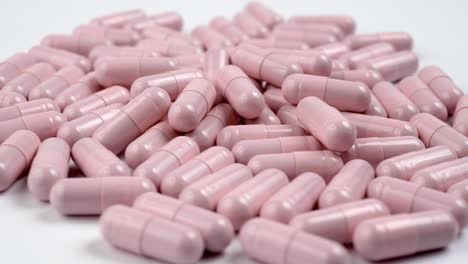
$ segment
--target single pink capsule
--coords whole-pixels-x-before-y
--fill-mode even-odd
[[[332,179],[320,195],[319,204],[319,208],[326,208],[359,200],[364,198],[366,191],[368,185],[375,175],[374,169],[367,161],[356,159],[357,160],[352,160],[345,164],[342,168]],[[357,178],[356,175],[360,175]]]
[[[302,123],[298,120],[297,115],[297,107],[292,105],[287,104],[283,106],[277,111],[277,115],[280,120],[282,124],[294,125],[302,127],[306,130],[306,129]]]
[[[55,100],[62,110],[63,110],[68,106],[97,92],[102,89],[102,88],[96,80],[95,77],[95,73],[91,72],[83,77],[75,83],[70,86],[66,89],[60,92],[55,96]]]
[[[74,53],[87,57],[92,49],[95,47],[104,45],[105,46],[109,46],[113,44],[110,40],[103,37],[105,36],[80,34],[78,35],[54,34],[52,35],[48,35],[42,39],[41,44],[42,46],[46,46],[54,48],[68,51]]]
[[[339,57],[339,60],[344,62],[352,69],[357,69],[360,64],[365,62],[365,61],[373,59],[379,57],[391,54],[395,52],[395,48],[389,43],[378,43],[365,46],[350,52],[346,53]]]
[[[272,111],[277,112],[282,106],[290,104],[289,103],[284,97],[281,90],[281,89],[278,88],[271,85],[268,85],[267,89],[266,90],[263,94],[265,101],[267,105]]]
[[[0,140],[0,142],[4,142],[0,146],[0,192],[4,191],[10,187],[21,175],[29,166],[41,142],[37,135],[31,131],[19,130],[12,134],[5,140]]]
[[[458,131],[462,134],[466,136],[468,136],[468,110],[467,112],[468,106],[468,96],[463,95],[460,99],[457,104],[456,108],[454,112],[453,117],[452,127]]]
[[[84,75],[83,71],[79,68],[73,65],[70,65],[59,70],[47,79],[32,89],[29,94],[28,99],[33,100],[41,98],[49,98],[54,99],[58,94],[72,85],[81,79]]]
[[[137,167],[146,160],[160,148],[174,138],[180,135],[180,133],[176,131],[170,126],[168,120],[160,121],[160,122],[148,129],[140,136],[129,144],[126,149],[125,154],[125,160],[128,165],[133,168]]]
[[[403,93],[398,89],[391,83],[382,81],[378,83],[373,87],[372,91],[382,104],[384,107],[390,118],[404,121],[408,121],[415,115],[419,113],[419,108]]]
[[[343,152],[349,149],[353,145],[356,138],[356,128],[350,121],[337,110],[318,98],[311,96],[300,101],[297,107],[297,117],[303,126],[327,148],[332,151]]]
[[[64,124],[67,120],[62,114],[56,111],[46,111],[48,112],[43,112],[27,115],[1,122],[0,123],[0,142],[2,142],[8,137],[18,130],[28,130],[34,133],[42,140],[46,139],[50,137],[55,137],[59,128]]]
[[[9,92],[1,90],[0,91],[0,108],[16,105],[16,104],[23,103],[27,101],[25,97],[22,94],[14,92]]]
[[[122,176],[128,176],[132,175],[131,169],[113,153],[107,149],[97,141],[91,138],[82,138],[75,143],[72,148],[72,156],[75,163],[81,170],[86,177]]]
[[[170,57],[200,53],[200,48],[195,47],[184,43],[174,42],[168,42],[155,39],[144,39],[139,41],[137,47],[147,51],[150,51],[166,57]]]
[[[463,180],[451,186],[447,191],[447,193],[456,197],[457,197],[464,199],[467,203],[468,201],[468,180]]]
[[[176,264],[190,264],[197,263],[202,257],[204,250],[204,244],[203,239],[199,231],[191,227],[168,220],[143,211],[120,205],[116,205],[107,209],[101,217],[100,222],[101,232],[105,240],[115,247],[137,255],[143,256],[169,263]]]
[[[418,131],[414,125],[408,122],[399,120],[376,116],[370,116],[361,114],[351,113],[343,113],[344,117],[356,128],[357,134],[357,138],[376,137],[392,137],[411,136],[418,137]]]
[[[247,165],[255,175],[266,169],[273,168],[280,170],[286,174],[290,179],[294,179],[296,176],[306,172],[313,172],[318,174],[323,177],[327,184],[331,179],[343,167],[343,163],[339,156],[330,151],[327,150],[323,151],[300,151],[287,153],[267,154],[254,156],[248,163]]]
[[[247,12],[243,11],[236,14],[233,18],[233,22],[235,26],[236,26],[251,38],[262,38],[266,37],[269,33],[269,30],[267,26],[262,24],[261,22],[257,20],[254,16]]]
[[[97,17],[92,20],[91,20],[89,24],[93,25],[104,26],[102,27],[121,28],[127,23],[146,17],[146,15],[144,11],[139,9],[131,9],[133,10],[128,10],[105,15],[98,17]]]
[[[319,32],[296,31],[286,30],[281,30],[276,32],[270,36],[275,39],[282,40],[287,40],[298,41],[303,42],[313,48],[319,46],[338,42],[338,38],[332,34]]]
[[[393,82],[399,80],[403,78],[411,75],[415,73],[418,67],[419,63],[418,58],[414,52],[408,51],[400,51],[402,52],[393,53],[386,55],[379,56],[375,58],[370,59],[358,64],[357,68],[365,68],[374,70],[380,73],[383,79],[387,81]]]
[[[330,78],[343,80],[355,82],[361,82],[365,84],[368,88],[373,90],[374,85],[379,82],[382,81],[382,78],[378,72],[372,70],[362,69],[356,69],[358,70],[335,71],[330,74]]]
[[[211,49],[206,52],[203,66],[203,70],[204,74],[208,80],[209,80],[214,84],[216,81],[216,77],[220,69],[224,67],[225,66],[230,64],[230,57],[226,49],[222,48],[217,48],[219,49]]]
[[[298,215],[290,221],[290,226],[307,233],[312,234],[341,243],[351,243],[356,228],[361,223],[367,220],[379,217],[390,215],[390,212],[386,205],[382,202],[374,199],[362,199],[364,200],[353,201],[323,209],[316,210]]]
[[[256,124],[275,125],[280,125],[281,123],[280,119],[279,119],[273,111],[267,106],[265,106],[265,107],[258,117],[254,119],[244,119],[244,124]]]
[[[449,112],[449,113],[453,113],[457,104],[459,100],[464,94],[462,90],[460,90],[450,77],[437,66],[427,66],[422,69],[418,74],[418,78],[424,82],[432,91],[444,104]]]
[[[296,215],[312,210],[322,191],[326,185],[322,177],[314,173],[309,172],[299,175],[287,185],[282,188],[263,204],[260,213],[260,217],[286,224]]]
[[[350,52],[350,50],[349,45],[339,42],[335,42],[337,43],[333,43],[317,46],[311,51],[315,51],[321,53],[325,55],[331,59],[337,59],[343,55]],[[341,29],[340,32],[342,33]]]
[[[463,135],[456,130],[437,118],[429,114],[425,113],[421,113],[414,116],[410,121],[413,126],[418,130],[421,140],[425,143],[426,147],[431,147],[435,146],[444,145],[450,148],[456,152],[459,158],[463,157],[468,156],[468,138]]]
[[[435,189],[443,192],[447,192],[453,185],[464,180],[468,179],[468,158],[456,159],[456,155],[453,153],[453,158],[440,163],[435,164],[431,166],[418,171],[411,177],[411,181],[429,188]],[[438,146],[433,148],[439,148]]]
[[[39,61],[47,62],[52,65],[57,69],[65,67],[70,65],[74,65],[82,69],[86,73],[90,72],[92,66],[90,62],[86,57],[67,51],[53,48],[45,46],[35,46],[29,50],[29,54]]]
[[[53,101],[49,99],[39,99],[14,105],[6,107],[0,108],[0,122],[22,117],[23,116],[39,113],[43,112],[54,111],[60,112],[60,109],[57,104]]]
[[[348,35],[354,33],[355,29],[355,20],[351,16],[345,15],[308,15],[304,16],[303,14],[299,16],[293,16],[289,18],[288,22],[300,24],[331,24],[340,27],[344,34]]]
[[[17,53],[7,59],[0,64],[0,90],[7,83],[23,73],[23,71],[36,63],[36,59],[32,56],[26,53]]]
[[[238,186],[252,178],[252,173],[249,168],[244,165],[237,163],[233,163],[219,170],[200,179],[184,188],[179,195],[179,200],[192,204],[196,206],[210,210],[216,210],[218,203],[225,195],[233,190]]]
[[[371,90],[370,91],[370,98],[371,96],[370,102],[368,108],[364,113],[366,115],[373,116],[377,116],[386,118],[388,115],[385,109],[379,100]]]
[[[353,237],[354,246],[359,255],[368,260],[376,261],[410,255],[425,251],[433,250],[446,247],[451,242],[456,239],[460,228],[451,214],[443,211],[430,211],[411,214],[402,214],[376,218],[364,222],[357,227]]]
[[[467,224],[468,218],[468,206],[465,201],[448,194],[422,186],[412,182],[386,176],[382,176],[375,179],[369,184],[367,192],[367,197],[377,199],[385,203],[389,208],[392,214],[416,212],[436,210],[440,209],[449,211],[456,218],[461,230]]]
[[[302,41],[285,39],[267,38],[257,39],[259,38],[254,38],[252,39],[248,39],[243,41],[240,46],[242,46],[242,44],[252,45],[260,48],[269,49],[267,50],[276,49],[281,49],[293,52],[296,51],[300,51],[307,50],[310,48],[308,44]],[[313,55],[317,55],[315,51]]]
[[[312,136],[292,136],[290,137],[283,137],[263,139],[245,140],[236,143],[232,149],[232,152],[237,162],[247,164],[249,160],[255,156],[265,154],[287,153],[292,152],[300,151],[321,150],[322,148],[320,142]]]
[[[258,21],[269,28],[273,28],[274,26],[283,22],[283,18],[277,13],[263,4],[259,2],[250,2],[245,6],[245,10],[250,14],[255,17]]]
[[[39,147],[31,165],[27,179],[28,188],[36,198],[42,201],[48,201],[51,188],[59,180],[68,177],[70,157],[70,148],[66,141],[59,138],[49,138],[43,142]]]
[[[269,169],[261,172],[251,179],[244,182],[223,197],[219,202],[217,208],[217,212],[231,220],[235,230],[239,230],[245,222],[252,218],[256,217],[259,213],[263,204],[272,196],[289,182],[287,176],[279,170],[275,169]]]
[[[21,94],[26,97],[29,95],[30,91],[44,81],[51,77],[55,73],[55,69],[51,64],[40,62],[42,63],[37,63],[24,70],[22,74],[19,75],[10,81],[3,87],[2,91],[16,92]]]
[[[102,26],[88,24],[86,25],[81,25],[74,29],[72,33],[74,35],[91,35],[110,40],[113,44],[118,45],[135,45],[140,38],[139,34],[131,30],[127,29],[106,27]]]
[[[274,36],[278,34],[279,35],[283,34],[287,32],[300,32],[307,35],[322,34],[329,34],[333,36],[338,40],[340,40],[343,38],[343,34],[342,30],[338,27],[334,25],[318,24],[302,24],[284,23],[276,26],[271,34]]]
[[[198,26],[192,30],[191,35],[194,38],[198,40],[202,43],[204,48],[208,50],[211,49],[221,48],[228,47],[233,45],[231,41],[223,35],[220,33],[216,31],[205,25],[200,25],[202,26]]]
[[[209,23],[209,27],[221,34],[226,38],[233,44],[236,45],[240,44],[244,40],[248,39],[248,35],[246,34],[230,21],[227,18],[219,16],[215,16],[217,17],[212,18]]]
[[[161,187],[161,193],[177,198],[182,190],[191,184],[233,163],[234,163],[234,156],[228,149],[218,146],[214,146],[206,150],[195,156],[190,160],[171,172],[162,180]]]
[[[346,41],[349,42],[352,49],[357,49],[378,43],[382,43],[382,42],[391,44],[397,51],[406,50],[411,50],[413,46],[413,41],[412,36],[405,32],[383,32],[381,33],[377,33],[359,34],[348,37]]]
[[[426,149],[424,143],[416,137],[410,136],[403,136],[401,137],[385,137],[383,138],[379,137],[357,138],[353,146],[341,155],[341,157],[345,163],[354,159],[360,159],[365,160],[375,167],[380,163],[385,160],[408,152]]]
[[[241,246],[247,256],[263,263],[280,264],[298,264],[307,263],[312,260],[316,263],[333,264],[346,264],[350,263],[350,257],[346,249],[338,243],[327,239],[300,231],[289,226],[266,219],[260,218],[256,218],[246,223],[239,234]]]
[[[387,159],[383,161],[377,166],[376,171],[377,176],[389,176],[405,180],[409,180],[416,175],[420,171],[438,164],[458,159],[456,153],[447,147],[443,146],[438,146],[422,150],[410,152]]]
[[[187,162],[200,153],[199,148],[195,141],[185,136],[180,136],[175,138],[160,148],[148,159],[139,165],[135,170],[133,175],[136,176],[149,178],[158,188],[165,177],[170,173]]]
[[[125,27],[134,31],[141,31],[147,28],[150,28],[156,26],[164,27],[176,31],[181,31],[183,26],[183,20],[182,16],[178,13],[173,11],[170,11],[141,18],[133,21],[130,21],[126,23]]]
[[[130,99],[129,93],[127,89],[121,86],[114,86],[104,89],[89,96],[76,102],[71,104],[64,109],[63,113],[67,118],[69,120],[73,120],[86,114],[94,110],[113,104],[117,103],[124,104],[128,103]]]

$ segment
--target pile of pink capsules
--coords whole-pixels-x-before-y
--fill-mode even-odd
[[[382,260],[445,247],[459,236],[468,221],[468,98],[438,66],[429,66],[418,71],[418,58],[412,50],[412,38],[404,32],[354,34],[355,22],[351,17],[342,15],[294,16],[286,20],[260,3],[251,2],[231,20],[216,16],[206,25],[195,27],[189,35],[181,33],[182,18],[174,11],[151,16],[138,9],[104,16],[76,28],[71,35],[49,35],[26,53],[17,53],[0,64],[0,190],[6,190],[26,171],[29,191],[40,200],[47,201],[62,215],[101,215],[100,226],[104,239],[117,248],[169,263],[194,263],[200,260],[205,250],[220,253],[229,245],[238,231],[243,253],[263,263],[282,264],[324,263],[350,263],[349,245],[366,260]],[[85,177],[67,177],[74,162]]]

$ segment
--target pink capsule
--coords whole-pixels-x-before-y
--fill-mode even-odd
[[[317,150],[321,150],[321,145],[319,141],[311,136],[293,136],[289,137],[283,137],[263,139],[245,140],[239,142],[235,144],[232,150],[237,162],[247,164],[249,160],[255,156],[265,154],[287,153],[291,152],[302,151]]]
[[[379,57],[391,54],[395,52],[395,48],[389,43],[383,43],[378,43],[362,47],[356,50],[346,53],[339,57],[339,61],[340,60],[344,62],[352,69],[356,69],[358,66],[366,61]]]
[[[169,42],[163,41],[156,39],[144,39],[139,41],[137,47],[142,49],[145,51],[150,51],[156,54],[169,57],[194,54],[200,53],[200,49],[196,47],[184,43],[176,42]]]
[[[396,51],[407,50],[411,50],[413,45],[413,39],[408,33],[404,32],[384,32],[382,33],[378,33],[360,34],[351,36],[345,41],[349,42],[352,49],[356,49],[368,46],[374,44],[383,42],[392,44]]]
[[[115,205],[107,209],[101,217],[100,222],[101,232],[105,240],[115,247],[137,255],[140,255],[175,264],[191,264],[196,263],[201,259],[204,249],[204,244],[203,239],[199,231],[191,227],[168,220],[143,211],[119,205]]]
[[[388,115],[385,109],[379,100],[374,94],[371,90],[370,92],[370,96],[371,96],[370,102],[368,108],[364,113],[366,115],[373,116],[377,116],[386,118]]]
[[[298,215],[291,220],[290,225],[291,226],[304,232],[316,235],[341,243],[351,243],[353,235],[357,226],[364,221],[375,218],[390,215],[389,210],[385,204],[380,201],[373,199],[364,199],[343,204],[339,204],[335,206]]]
[[[232,153],[226,148],[218,146],[214,146],[202,152],[181,166],[169,173],[167,175],[162,181],[161,186],[161,193],[174,197],[178,197],[181,191],[188,186],[193,183],[233,163],[234,163],[234,158]]]
[[[62,68],[69,65],[74,65],[82,69],[86,73],[91,70],[91,64],[87,58],[77,54],[63,50],[44,46],[35,46],[29,50],[29,54],[36,58],[39,62],[40,61],[46,62],[52,65],[56,68]]]
[[[451,242],[456,239],[459,231],[459,227],[453,216],[446,212],[440,211],[430,211],[411,214],[402,214],[383,217],[368,220],[364,222],[357,227],[353,238],[354,246],[359,255],[369,260],[376,261],[410,255],[425,251],[433,250],[446,247]]]
[[[418,58],[415,53],[408,51],[399,52],[381,56],[367,60],[359,64],[357,68],[365,68],[374,70],[380,73],[383,79],[387,81],[393,82],[399,80],[403,78],[411,75],[415,73],[419,65]]]
[[[91,26],[92,25],[97,25],[105,27],[109,27],[120,28],[124,26],[126,24],[132,21],[133,21],[146,17],[146,15],[144,11],[139,9],[131,9],[133,10],[128,10],[114,13],[94,18],[94,19],[90,21]]]
[[[0,122],[0,142],[2,142],[8,137],[16,131],[21,130],[28,130],[35,133],[39,137],[41,141],[50,137],[55,137],[59,128],[67,121],[65,117],[60,113],[55,111],[48,111],[19,117],[14,119],[11,119],[6,121]]]
[[[447,193],[456,197],[458,197],[465,200],[467,203],[468,201],[468,180],[463,180],[451,186],[447,191]]]
[[[299,175],[290,183],[282,188],[263,204],[260,213],[260,217],[286,224],[296,215],[312,210],[322,191],[325,187],[325,181],[318,175],[310,172]]]
[[[22,94],[14,92],[9,92],[1,90],[0,91],[0,108],[11,106],[21,103],[23,103],[27,101],[25,97]]]
[[[204,75],[205,75],[207,79],[214,83],[216,82],[216,77],[218,73],[219,70],[225,66],[230,64],[230,57],[226,49],[222,48],[217,48],[219,49],[212,49],[208,50],[205,54],[205,58],[203,66]]]
[[[305,75],[306,74],[324,76],[330,75],[332,68],[332,63],[327,56],[322,54],[318,54],[312,57],[308,56],[303,56],[291,54],[279,53],[273,51],[269,51],[267,57],[266,55],[266,60],[272,60],[281,63],[289,62],[290,63],[299,65]]]
[[[281,123],[280,119],[279,119],[273,111],[267,106],[265,106],[265,107],[258,117],[254,119],[244,119],[244,123],[247,124],[256,124],[275,125],[280,125]]]
[[[337,59],[343,55],[350,52],[350,49],[348,45],[344,43],[338,42],[334,43],[332,43],[318,46],[313,49],[312,51],[316,51],[325,55],[331,59]]]
[[[233,163],[215,172],[200,179],[184,188],[179,195],[180,200],[208,210],[215,210],[219,202],[225,195],[233,190],[238,186],[252,178],[252,173],[249,168],[244,165],[237,163]]]
[[[294,125],[302,127],[305,129],[302,123],[298,120],[297,115],[297,107],[288,104],[283,106],[277,111],[277,115],[280,120],[282,124]]]
[[[343,113],[344,117],[356,128],[357,134],[357,138],[376,137],[392,137],[411,136],[418,137],[418,131],[414,125],[409,123],[409,122],[393,119],[375,116],[370,116],[361,114],[351,113]]]
[[[179,13],[173,11],[169,11],[158,14],[140,18],[126,23],[125,27],[130,29],[134,31],[141,31],[147,28],[150,28],[156,26],[164,27],[173,30],[177,31],[181,31],[183,24],[183,19]]]
[[[269,28],[272,28],[283,21],[282,17],[278,14],[263,4],[259,2],[250,2],[245,6],[245,10],[250,14],[255,17],[258,21]]]
[[[70,145],[68,146],[73,146],[75,142],[82,138],[91,137],[96,130],[100,127],[106,122],[114,118],[120,111],[119,109],[124,105],[120,104],[112,104],[92,111],[76,119],[70,121],[62,125],[59,129],[56,136],[66,141]]]
[[[452,127],[458,131],[462,134],[466,136],[468,136],[468,110],[467,112],[468,106],[468,96],[462,96],[458,102],[456,106],[456,108],[454,112],[453,117]]]
[[[235,230],[239,230],[244,223],[250,219],[256,217],[259,213],[263,204],[273,195],[283,187],[287,185],[289,181],[286,175],[281,171],[274,169],[268,169],[258,174],[253,178],[244,182],[223,197],[219,202],[217,208],[217,212],[231,220]]]
[[[78,81],[56,95],[54,99],[63,111],[67,106],[68,106],[97,92],[103,88],[98,84],[95,78],[95,74],[96,73],[92,72],[79,79]]]
[[[135,45],[140,38],[138,34],[128,29],[114,28],[102,26],[93,25],[87,24],[89,25],[81,25],[73,30],[73,35],[91,35],[110,40],[113,44],[118,45]]]
[[[154,25],[152,26],[144,29],[140,32],[143,38],[147,38],[158,39],[163,41],[172,42],[176,42],[188,44],[188,45],[201,46],[201,45],[202,44],[197,41],[182,33],[165,27]]]
[[[368,185],[375,175],[374,169],[367,161],[356,159],[357,160],[352,160],[345,164],[342,168],[331,180],[320,196],[319,203],[319,208],[326,208],[359,200],[365,196],[366,190]]]
[[[286,225],[265,219],[257,218],[246,223],[240,233],[240,242],[243,250],[247,256],[263,263],[280,264],[288,263],[289,264],[301,264],[310,262],[312,259],[315,263],[334,264],[346,264],[350,263],[350,257],[344,247],[340,244],[315,235],[305,233]]]
[[[371,89],[373,89],[374,85],[379,82],[382,81],[382,78],[378,72],[372,70],[362,69],[356,69],[358,70],[354,70],[340,71],[339,72],[335,71],[331,73],[330,78],[343,80],[355,82],[361,82]]]
[[[438,146],[422,150],[410,152],[387,159],[383,161],[377,166],[376,171],[377,176],[389,176],[405,180],[409,180],[416,175],[420,171],[438,164],[458,159],[456,153],[447,147],[443,146]]]
[[[461,230],[467,224],[468,218],[468,206],[463,200],[442,192],[428,188],[418,184],[386,176],[382,176],[375,179],[369,184],[367,192],[367,197],[377,199],[385,203],[389,208],[392,214],[416,212],[436,210],[440,209],[449,211],[456,218]]]
[[[447,192],[453,185],[464,180],[468,179],[468,158],[456,159],[456,155],[453,153],[452,159],[446,159],[445,161],[437,163],[422,169],[417,172],[411,177],[411,181],[429,188],[435,189],[443,192]],[[436,148],[441,148],[439,147],[433,147]]]
[[[230,21],[224,17],[218,16],[213,18],[212,18],[209,23],[209,27],[223,35],[226,38],[233,44],[236,45],[249,38],[248,37],[248,36],[235,25]]]
[[[67,51],[81,55],[87,57],[93,48],[101,45],[108,46],[112,45],[112,42],[101,35],[92,35],[82,34],[76,35],[56,34],[48,35],[42,39],[41,44],[42,46],[46,46],[58,49]]]
[[[23,71],[36,63],[36,59],[32,56],[26,53],[17,53],[7,59],[0,64],[0,90],[7,83],[23,73]]]
[[[59,108],[55,102],[49,99],[41,99],[22,103],[6,107],[0,108],[0,122],[9,120],[22,117],[23,116],[44,112],[53,111],[61,112]]]
[[[269,85],[266,90],[263,94],[265,101],[267,105],[272,111],[277,112],[282,106],[290,104],[288,103],[284,97],[282,93],[281,89],[278,88],[271,85]]]
[[[66,141],[59,138],[49,138],[43,142],[39,147],[30,168],[27,180],[28,188],[37,199],[44,201],[48,201],[51,188],[59,180],[68,177],[70,157],[70,148]]]
[[[51,77],[55,72],[55,68],[51,65],[47,63],[37,63],[23,71],[23,73],[19,75],[10,81],[3,87],[2,91],[16,92],[21,94],[27,97],[31,90],[47,79]]]
[[[160,148],[148,159],[139,165],[135,170],[133,175],[136,176],[149,178],[158,188],[165,177],[170,173],[187,162],[200,153],[199,148],[195,141],[185,136],[181,136],[175,138]]]
[[[254,39],[248,39],[243,41],[240,46],[243,44],[252,45],[261,48],[267,49],[271,51],[272,50],[282,49],[283,51],[285,50],[296,53],[299,51],[307,50],[310,48],[308,44],[302,41],[295,40],[281,39],[269,38],[263,39],[252,38]],[[317,55],[315,51],[314,50],[314,55]]]
[[[379,137],[357,138],[353,146],[341,155],[341,157],[345,163],[354,159],[360,159],[365,160],[375,167],[381,162],[385,160],[408,152],[426,149],[424,143],[416,137],[410,136],[403,136],[401,137],[387,137],[383,138]]]
[[[404,121],[408,121],[415,115],[419,113],[418,107],[403,93],[398,89],[390,82],[379,82],[373,87],[372,91],[383,105],[390,118]]]
[[[29,93],[28,99],[33,100],[41,98],[49,98],[54,99],[61,92],[69,87],[80,79],[85,75],[82,70],[75,66],[71,65],[63,68],[58,71],[51,76],[47,79],[32,89]]]
[[[278,34],[279,35],[289,32],[300,32],[307,35],[322,34],[328,34],[334,36],[337,40],[341,40],[343,38],[343,34],[342,30],[338,27],[334,25],[326,24],[302,24],[284,23],[276,26],[271,34],[274,36]]]
[[[435,117],[429,114],[425,113],[421,113],[414,116],[410,121],[413,126],[418,130],[421,140],[425,143],[426,147],[431,147],[435,146],[444,145],[450,148],[455,151],[460,158],[463,157],[468,156],[468,138],[451,127],[447,124]]]
[[[322,176],[327,183],[328,183],[335,174],[343,167],[343,163],[339,156],[330,151],[327,150],[323,151],[301,151],[286,153],[268,154],[258,155],[251,158],[247,165],[255,175],[266,169],[273,168],[281,170],[283,172],[291,179],[305,172],[314,172]]]
[[[349,149],[353,145],[356,138],[356,129],[353,124],[349,121],[336,109],[330,106],[318,98],[310,96],[300,101],[296,110],[298,119],[305,128],[327,148],[332,151],[343,152]]]
[[[264,25],[248,12],[240,12],[233,16],[233,23],[241,30],[250,37],[253,38],[261,38],[265,37],[269,34],[269,30],[267,26]]]
[[[288,22],[300,24],[330,24],[335,25],[341,28],[344,34],[348,35],[354,33],[355,29],[355,23],[354,19],[350,16],[344,15],[309,15],[305,16],[293,16],[289,18]]]
[[[87,97],[76,102],[71,104],[64,109],[63,113],[67,118],[68,120],[72,120],[82,116],[94,110],[113,104],[117,103],[126,104],[130,99],[129,90],[121,86],[113,86],[102,90]]]
[[[338,71],[344,71],[349,70],[349,68],[344,62],[337,60],[332,60],[331,71],[331,72]]]
[[[200,41],[207,50],[212,49],[228,47],[233,45],[232,42],[223,35],[207,26],[203,25],[202,26],[198,26],[192,30],[191,35],[194,38]]]
[[[0,146],[0,192],[4,191],[10,187],[21,175],[29,166],[41,142],[37,135],[30,131],[20,130],[13,133],[4,140],[0,140],[0,142],[4,142]]]
[[[128,176],[132,175],[131,169],[113,153],[107,149],[96,140],[91,138],[82,138],[75,143],[72,148],[72,156],[75,163],[81,170],[85,176],[90,177],[119,176]]]
[[[305,43],[311,47],[315,47],[328,44],[335,43],[338,41],[338,38],[332,34],[319,32],[295,31],[287,30],[282,31],[278,31],[274,32],[271,36],[272,38],[280,40],[299,41]]]

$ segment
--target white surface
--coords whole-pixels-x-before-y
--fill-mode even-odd
[[[285,16],[295,14],[316,13],[345,13],[353,15],[357,20],[358,32],[391,31],[405,30],[411,33],[415,40],[415,49],[421,60],[421,65],[434,64],[440,65],[468,93],[468,77],[466,65],[468,41],[466,34],[468,2],[464,1],[318,1],[291,1],[268,1],[270,6]],[[21,180],[10,189],[0,195],[0,263],[88,263],[112,264],[127,263],[156,263],[155,261],[135,256],[112,248],[101,239],[96,218],[92,217],[69,218],[60,216],[46,204],[36,201],[28,192],[25,181]],[[3,2],[0,11],[0,31],[3,37],[0,52],[0,60],[18,51],[25,51],[39,42],[42,37],[50,33],[68,33],[79,23],[85,23],[95,16],[115,11],[138,7],[145,9],[149,14],[171,10],[178,10],[184,17],[187,30],[200,23],[207,23],[211,16],[218,15],[231,16],[242,8],[246,1],[158,1],[154,0],[140,1],[95,0],[63,1],[44,0],[40,1],[12,0]],[[392,261],[387,263],[445,263],[456,264],[467,263],[468,255],[468,239],[466,234],[453,243],[448,249]],[[222,256],[205,257],[202,263],[250,263],[241,253],[239,244],[236,240]],[[359,257],[353,257],[353,263],[364,263]]]

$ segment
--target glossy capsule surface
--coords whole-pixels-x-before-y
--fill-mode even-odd
[[[19,118],[23,116],[39,113],[43,112],[54,111],[60,112],[60,109],[57,104],[53,101],[49,99],[37,99],[39,100],[28,101],[30,102],[19,103],[11,106],[0,108],[0,122],[5,121],[12,119]]]
[[[361,114],[351,113],[343,113],[344,117],[356,128],[357,134],[357,138],[374,137],[387,137],[410,136],[418,137],[418,131],[413,125],[408,122],[403,121],[399,120],[375,116],[370,116]]]
[[[392,45],[397,51],[404,50],[411,50],[413,45],[413,39],[408,33],[404,32],[381,32],[383,33],[378,33],[358,34],[350,37],[345,41],[349,42],[352,49],[356,49],[367,46],[377,43],[388,43]]]
[[[12,92],[16,92],[21,94],[26,97],[27,97],[32,90],[41,83],[46,80],[53,75],[56,71],[54,67],[50,64],[42,62],[33,65],[24,70],[22,73],[7,83],[2,89],[3,91]]]
[[[366,68],[374,70],[380,73],[383,79],[387,81],[393,82],[399,80],[403,78],[411,75],[416,72],[419,64],[419,60],[415,53],[408,51],[402,51],[400,52],[392,53],[367,60],[359,64],[357,68]]]
[[[424,186],[444,192],[447,192],[451,187],[459,182],[463,181],[468,179],[468,163],[467,165],[468,158],[456,159],[456,154],[452,160],[448,160],[444,162],[439,163],[423,169],[414,174],[411,178],[411,181]]]
[[[462,96],[458,102],[453,116],[452,127],[461,133],[466,136],[468,136],[468,96]]]
[[[61,92],[66,89],[79,80],[85,75],[82,70],[76,66],[70,65],[59,70],[47,79],[32,89],[29,94],[28,97],[29,100],[33,100],[41,98],[49,98],[54,99]]]
[[[26,53],[16,53],[4,61],[0,66],[0,90],[7,83],[14,78],[19,75],[27,68],[31,66],[36,63],[36,59],[32,56]]]
[[[419,108],[403,93],[398,89],[390,82],[380,82],[373,86],[372,91],[382,104],[384,107],[390,118],[405,121],[409,121],[412,117],[420,112]]]
[[[54,100],[55,100],[60,107],[63,111],[67,106],[103,89],[95,79],[95,74],[96,73],[92,72],[87,74],[75,83],[70,86],[66,89],[57,94]]]

